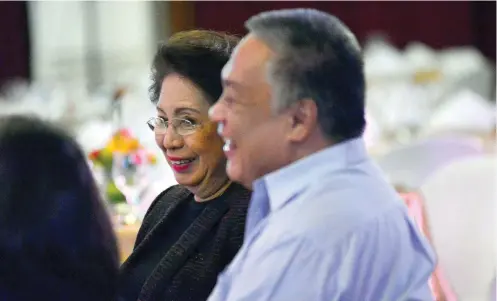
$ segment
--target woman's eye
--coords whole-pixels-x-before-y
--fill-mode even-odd
[[[190,128],[194,126],[195,126],[195,122],[194,120],[186,119],[184,120],[182,120],[180,126],[184,128]]]
[[[157,124],[164,126],[166,126],[166,128],[168,124],[168,120],[162,117],[159,117],[157,120]]]
[[[191,118],[185,118],[185,120],[192,124],[192,125],[197,123],[196,120],[195,120]]]
[[[180,120],[180,124],[183,125],[191,125],[189,126],[197,124],[197,121],[195,119],[188,117],[182,117]]]

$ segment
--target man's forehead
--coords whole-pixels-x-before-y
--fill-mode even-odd
[[[272,52],[266,44],[251,34],[249,34],[241,41],[235,49],[230,59],[223,69],[222,72],[222,76],[223,80],[231,80],[236,81],[239,79],[249,76],[256,76],[261,74],[261,70],[264,69],[266,63],[272,55]]]

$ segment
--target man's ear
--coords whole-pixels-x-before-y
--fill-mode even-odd
[[[304,140],[309,136],[310,136],[315,129],[317,122],[318,114],[317,107],[314,101],[310,99],[305,99],[293,105],[290,109],[290,130],[288,134],[288,139],[293,142],[300,142]]]

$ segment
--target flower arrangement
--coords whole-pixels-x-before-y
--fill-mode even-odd
[[[92,151],[89,155],[89,159],[94,165],[94,166],[103,170],[104,183],[103,186],[104,194],[108,201],[114,204],[117,204],[125,202],[125,197],[116,186],[112,178],[112,172],[114,156],[116,153],[128,155],[131,159],[129,164],[137,166],[137,165],[146,164],[155,165],[158,159],[152,154],[146,151],[137,138],[133,136],[129,130],[125,129],[121,129],[114,134],[107,143],[104,148]]]

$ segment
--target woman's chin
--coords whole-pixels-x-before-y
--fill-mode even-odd
[[[174,175],[177,183],[184,186],[189,186],[191,187],[196,186],[201,182],[203,178],[202,173],[197,170],[196,168],[186,173],[182,173],[174,172]]]
[[[193,179],[193,175],[191,174],[178,173],[174,173],[175,178],[177,183],[181,185],[188,186],[189,186],[194,182]]]

